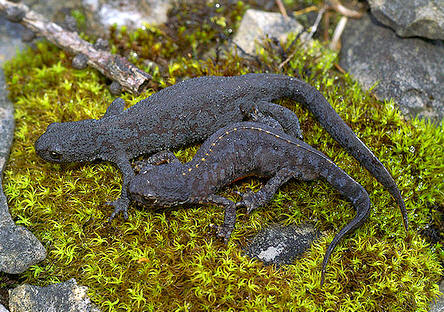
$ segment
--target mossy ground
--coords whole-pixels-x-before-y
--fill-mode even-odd
[[[5,67],[17,125],[10,160],[5,172],[4,187],[15,223],[26,226],[42,241],[48,251],[48,258],[20,276],[24,283],[46,285],[75,277],[79,284],[88,286],[91,299],[106,311],[426,311],[429,303],[439,293],[436,283],[443,272],[439,262],[443,260],[442,246],[438,243],[429,244],[418,234],[431,225],[442,227],[442,221],[436,211],[443,208],[444,142],[443,128],[420,120],[404,121],[391,102],[381,102],[362,90],[350,77],[335,70],[337,56],[317,43],[304,48],[299,41],[290,47],[291,39],[281,48],[269,42],[259,49],[258,59],[243,59],[234,52],[204,57],[210,46],[218,46],[219,35],[237,24],[245,5],[235,4],[221,8],[209,7],[213,15],[203,23],[209,27],[180,28],[186,20],[180,13],[168,33],[164,28],[150,28],[133,33],[113,30],[113,50],[132,56],[135,63],[146,68],[145,58],[153,60],[160,66],[150,72],[154,78],[150,90],[138,97],[124,93],[123,98],[131,105],[155,92],[184,78],[206,75],[235,75],[250,72],[278,72],[299,77],[318,88],[342,117],[390,170],[402,193],[408,209],[411,230],[405,234],[396,204],[378,182],[337,144],[298,103],[285,100],[280,103],[294,110],[300,118],[306,142],[324,152],[359,182],[369,193],[374,207],[368,222],[337,246],[328,266],[325,285],[320,289],[320,266],[327,246],[333,237],[354,215],[354,209],[326,181],[291,182],[283,186],[270,204],[248,216],[240,209],[236,228],[228,246],[216,239],[211,225],[223,222],[223,208],[197,205],[187,209],[150,210],[131,207],[128,222],[119,218],[108,224],[107,219],[113,209],[103,204],[120,194],[120,174],[114,166],[104,163],[57,165],[48,163],[36,156],[33,144],[49,123],[101,117],[113,98],[108,92],[105,79],[93,69],[75,70],[70,66],[71,57],[48,43],[38,43],[35,49],[22,52]],[[299,224],[313,222],[326,233],[300,260],[280,270],[244,256],[241,248],[261,228],[271,223]],[[239,201],[235,192],[261,188],[263,180],[251,179],[225,188],[223,195]],[[175,152],[183,160],[188,160],[197,150],[197,146]],[[280,70],[278,65],[294,51],[294,58]],[[184,45],[172,43],[181,35],[191,44]]]

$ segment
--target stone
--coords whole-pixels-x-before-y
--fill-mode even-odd
[[[22,33],[22,40],[25,42],[30,42],[34,39],[36,38],[36,32],[35,34],[32,30],[25,28]]]
[[[398,35],[402,37],[408,37],[417,36],[432,39],[437,39],[444,40],[444,0],[369,0],[371,11],[377,20],[395,30]]]
[[[118,0],[82,0],[84,7],[93,11],[95,15],[102,25],[106,28],[114,24],[118,26],[126,26],[130,28],[140,28],[144,26],[144,23],[151,24],[161,24],[166,22],[168,18],[167,13],[173,4],[171,0],[162,1],[160,0],[148,0],[140,1],[132,0],[128,1]]]
[[[9,312],[1,303],[0,305],[0,312]]]
[[[115,96],[119,96],[122,92],[122,87],[117,81],[113,81],[109,86],[109,90],[111,94]]]
[[[106,39],[100,38],[98,38],[94,44],[94,48],[98,50],[103,50],[105,51],[109,49],[109,43]]]
[[[88,64],[88,57],[85,55],[81,53],[78,53],[72,60],[72,67],[76,69],[82,70],[86,68]]]
[[[19,274],[24,272],[31,266],[40,262],[46,258],[46,250],[33,234],[24,227],[15,225],[8,212],[6,203],[6,199],[2,191],[0,195],[0,223],[0,272],[4,272],[10,274]]]
[[[17,7],[7,7],[5,11],[6,17],[9,21],[17,23],[21,21],[25,15],[26,13],[25,11]]]
[[[444,312],[444,279],[441,281],[439,289],[441,293],[441,296],[432,302],[431,306],[430,307],[430,312]]]
[[[75,279],[70,279],[68,281],[43,287],[34,286],[25,284],[17,287],[13,290],[9,290],[9,307],[12,312],[49,311],[89,312],[99,312],[100,310],[91,301],[87,294],[88,287],[84,286],[78,286]]]
[[[233,39],[233,42],[244,50],[247,54],[255,54],[255,42],[260,42],[267,37],[274,37],[282,41],[287,39],[289,33],[300,33],[303,29],[302,25],[293,19],[284,17],[279,13],[259,11],[252,9],[248,9],[245,13],[237,32]]]
[[[352,75],[367,89],[377,84],[373,91],[380,100],[393,98],[405,115],[424,117],[440,123],[444,115],[444,52],[444,45],[439,40],[435,42],[418,38],[400,38],[390,29],[381,25],[369,14],[358,20],[349,20],[342,36],[342,48],[340,58],[340,65]]]
[[[278,266],[285,264],[292,264],[296,258],[300,256],[310,247],[314,240],[320,236],[320,232],[310,224],[306,224],[298,227],[294,226],[288,226],[274,225],[266,228],[259,232],[248,245],[246,248],[246,254],[262,261],[266,264],[274,264]]]
[[[0,14],[0,67],[7,60],[13,57],[16,53],[16,49],[23,49],[24,45],[21,40],[21,35],[24,29],[25,29],[22,25],[10,22],[4,16]],[[0,96],[5,93],[1,92]]]
[[[7,205],[7,201],[2,188],[2,180],[3,172],[8,158],[13,136],[14,122],[12,103],[8,100],[6,87],[3,72],[0,68],[0,271],[11,274],[18,274],[23,272],[30,266],[42,261],[46,256],[46,251],[42,245],[33,234],[21,226],[16,226],[9,213],[9,209]],[[23,46],[19,39],[22,28],[5,20],[5,18],[0,17],[0,67],[4,62],[5,60],[11,58],[15,53],[17,48]]]
[[[37,12],[45,17],[45,18],[65,27],[69,25],[70,30],[75,29],[75,24],[72,18],[72,12],[76,11],[85,16],[85,23],[84,28],[78,27],[83,31],[99,36],[103,36],[111,25],[116,24],[120,27],[125,26],[132,29],[143,27],[144,23],[151,24],[161,24],[166,22],[168,18],[167,13],[172,5],[173,0],[145,0],[141,1],[133,0],[74,0],[68,1],[48,0],[44,1],[26,0],[22,1],[32,10]]]
[[[77,20],[71,15],[66,15],[63,23],[61,26],[65,29],[71,32],[79,32],[77,25]]]
[[[77,10],[81,11],[82,7],[81,0],[62,1],[54,0],[39,1],[31,0],[22,0],[21,2],[26,5],[32,10],[42,15],[47,19],[56,23],[57,23],[61,26],[65,24],[66,17],[72,15],[69,13],[73,10]]]
[[[46,252],[44,248],[34,235],[22,226],[16,226],[11,218],[7,209],[6,199],[2,191],[0,194],[0,272],[4,272],[10,274],[19,274],[27,270],[31,266],[45,259],[46,255]]]

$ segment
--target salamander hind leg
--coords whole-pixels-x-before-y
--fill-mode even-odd
[[[251,119],[257,118],[254,114],[260,117],[259,113],[263,116],[262,120],[259,119],[254,121],[263,122],[273,127],[275,127],[270,123],[270,119],[275,120],[283,129],[285,133],[299,139],[303,139],[302,132],[297,115],[289,109],[280,105],[270,102],[264,101],[260,101],[254,105],[254,109],[250,114]]]
[[[225,205],[224,221],[223,224],[216,227],[216,232],[217,236],[223,239],[226,244],[229,240],[232,232],[233,232],[235,226],[236,216],[236,207],[234,203],[235,202],[232,202]]]
[[[173,152],[166,150],[165,151],[161,151],[154,154],[145,160],[146,163],[154,165],[159,165],[167,163],[173,163],[180,162],[176,157]]]
[[[236,204],[236,208],[237,207],[245,206],[247,209],[247,213],[249,213],[261,206],[262,206],[269,202],[277,191],[279,187],[285,183],[294,176],[294,172],[286,168],[284,168],[277,172],[277,174],[269,180],[263,188],[256,193],[252,192],[248,192],[244,194],[242,200]]]
[[[275,119],[273,117],[264,115],[263,113],[257,110],[255,110],[249,114],[252,121],[262,123],[271,127],[275,129],[280,131],[284,131],[284,130],[280,123]]]
[[[227,244],[234,229],[236,220],[236,207],[234,202],[226,198],[213,194],[208,195],[202,198],[195,198],[190,201],[190,203],[209,203],[224,206],[225,208],[224,221],[222,225],[216,226],[216,232],[217,236],[223,239]]]

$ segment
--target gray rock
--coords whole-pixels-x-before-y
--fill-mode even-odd
[[[17,23],[21,21],[27,12],[17,7],[8,7],[7,9],[6,7],[5,13],[6,17],[9,21]]]
[[[369,0],[372,13],[378,21],[394,29],[399,36],[406,37],[418,36],[433,39],[439,39],[444,40],[444,0]]]
[[[3,71],[0,69],[0,271],[12,274],[16,274],[24,272],[28,267],[42,261],[46,256],[46,252],[44,248],[34,235],[23,227],[15,225],[9,213],[9,209],[7,205],[7,201],[2,188],[2,174],[8,158],[13,136],[14,123],[12,103],[8,100]],[[19,38],[20,28],[0,17],[0,67],[6,59],[8,59],[14,55],[17,48],[22,46]]]
[[[2,191],[0,195],[0,253],[0,271],[10,274],[19,274],[27,270],[30,266],[38,263],[46,258],[46,251],[42,245],[33,234],[22,226],[16,226],[11,218],[7,209],[6,199]]]
[[[102,38],[98,38],[94,44],[94,48],[98,50],[103,50],[105,51],[109,49],[109,42],[106,40]]]
[[[71,15],[66,15],[63,23],[61,26],[67,30],[71,32],[79,32],[79,30],[77,24],[77,20]]]
[[[1,303],[0,305],[0,312],[9,312]]]
[[[88,57],[85,55],[81,53],[78,53],[72,60],[72,66],[73,68],[81,70],[86,68],[88,65]]]
[[[72,279],[65,282],[51,285],[46,287],[41,287],[29,285],[21,285],[14,289],[9,291],[9,305],[11,312],[45,312],[49,311],[54,312],[98,312],[100,311],[91,301],[87,295],[87,287],[83,286],[78,286],[75,279]]]
[[[441,295],[437,300],[436,300],[432,303],[430,307],[431,307],[430,312],[444,312],[444,280],[442,280],[440,284],[439,291],[440,289]]]
[[[27,0],[22,1],[33,10],[41,14],[48,19],[63,26],[67,27],[66,18],[71,19],[71,12],[75,10],[82,13],[86,17],[84,30],[90,33],[101,36],[107,31],[109,27],[115,23],[119,26],[126,26],[130,28],[136,28],[143,27],[143,23],[152,24],[160,24],[167,21],[167,13],[172,4],[173,0],[145,0],[141,1],[135,0],[73,0],[69,1],[49,0],[43,1]],[[76,23],[68,23],[68,25],[73,25]]]
[[[388,99],[393,98],[404,114],[430,118],[435,121],[441,121],[444,115],[444,44],[439,41],[433,42],[415,38],[401,39],[390,29],[381,25],[368,14],[359,20],[350,20],[344,32],[340,61],[340,65],[349,72],[362,84],[364,88],[368,89],[378,82],[374,92],[379,99]]]
[[[110,93],[115,96],[119,96],[122,92],[122,87],[117,81],[114,81],[110,84],[109,89]]]
[[[257,258],[267,264],[274,264],[279,266],[285,264],[291,264],[297,257],[302,255],[311,245],[314,240],[321,235],[319,231],[311,225],[303,225],[299,227],[293,226],[286,226],[274,225],[260,231],[247,247],[246,250],[247,255]]]
[[[106,28],[114,24],[121,26],[127,26],[131,28],[139,28],[143,27],[144,23],[151,24],[161,24],[167,22],[167,13],[172,5],[172,0],[146,0],[142,1],[132,0],[82,0],[85,9],[93,11],[99,22]]]
[[[249,9],[245,13],[238,30],[233,40],[233,42],[242,48],[246,52],[250,54],[255,54],[255,41],[261,42],[266,36],[270,37],[274,37],[280,40],[285,40],[290,32],[299,33],[304,29],[298,22],[290,18],[286,18],[279,13],[258,11],[258,10]]]
[[[24,27],[19,24],[13,23],[8,21],[4,16],[0,14],[0,67],[7,60],[13,57],[16,53],[16,49],[22,49],[24,45],[21,40],[21,35],[24,29]],[[5,93],[1,92],[0,96]]]
[[[39,1],[33,0],[22,0],[21,2],[26,5],[32,10],[37,12],[42,15],[47,19],[55,22],[61,25],[65,23],[66,16],[70,14],[71,10],[81,10],[81,0],[62,1],[54,0]]]

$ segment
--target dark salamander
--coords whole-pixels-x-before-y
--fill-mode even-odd
[[[129,201],[127,197],[127,185],[134,174],[129,160],[143,154],[152,154],[159,151],[176,148],[203,141],[216,131],[230,124],[246,120],[262,121],[270,124],[274,122],[280,125],[286,133],[295,137],[301,137],[299,122],[296,115],[288,109],[271,102],[281,98],[290,98],[305,105],[333,138],[362,164],[390,193],[396,201],[402,214],[404,227],[408,229],[408,220],[404,202],[396,184],[390,174],[378,159],[343,121],[318,90],[297,78],[275,74],[248,74],[241,76],[225,77],[209,76],[190,79],[164,89],[156,93],[125,110],[123,100],[117,99],[111,103],[103,118],[53,124],[49,125],[46,131],[35,143],[36,152],[45,160],[60,163],[83,161],[91,161],[99,159],[115,163],[122,172],[123,182],[121,197],[112,203],[114,209],[111,219],[122,211],[126,218]]]
[[[292,178],[305,181],[323,178],[332,185],[353,204],[357,212],[356,216],[337,234],[329,245],[323,261],[321,279],[321,286],[324,279],[325,269],[330,256],[335,247],[343,237],[364,223],[370,213],[370,199],[365,189],[337,166],[326,156],[304,142],[286,134],[280,130],[254,121],[233,124],[221,129],[207,139],[190,162],[183,164],[170,152],[161,152],[152,156],[129,184],[128,192],[131,199],[144,205],[166,207],[188,203],[211,203],[225,206],[225,216],[223,225],[218,228],[218,235],[228,240],[235,226],[236,208],[240,206],[246,206],[249,212],[269,202],[280,186]],[[236,203],[216,194],[220,188],[243,177],[251,175],[270,178],[264,187],[256,193],[246,193],[240,202]],[[158,165],[152,164],[165,163]]]

